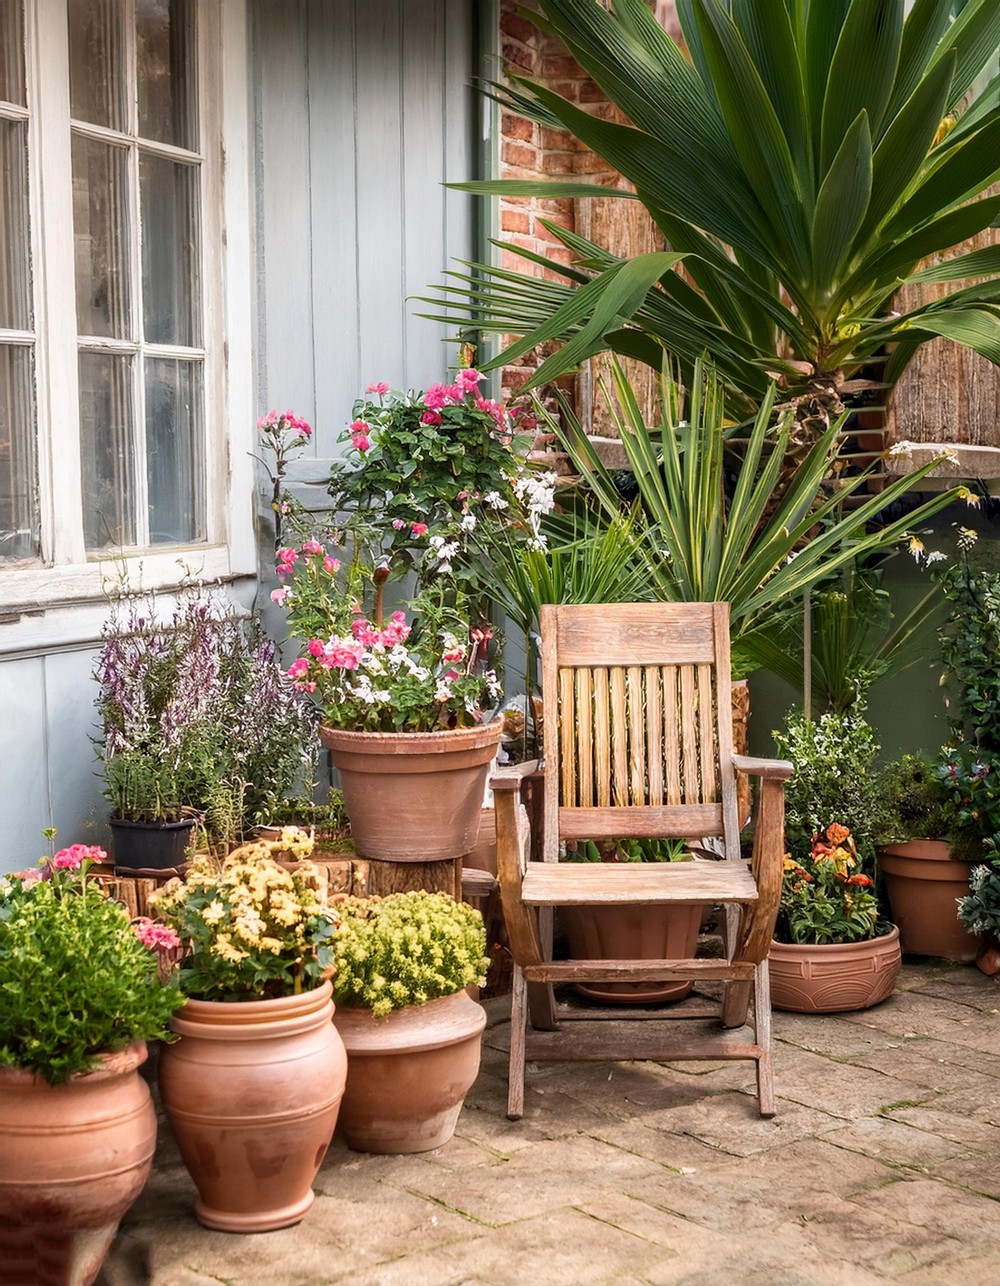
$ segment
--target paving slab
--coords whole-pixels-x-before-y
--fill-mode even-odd
[[[296,1228],[242,1237],[203,1229],[193,1216],[194,1190],[164,1120],[151,1181],[122,1224],[97,1286],[516,1286],[892,1286],[997,1286],[1000,1270],[1000,986],[971,968],[908,959],[894,997],[874,1010],[835,1016],[775,1014],[777,1117],[767,1122],[758,1116],[752,1064],[677,1063],[543,1064],[529,1066],[524,1120],[506,1120],[506,1068],[509,1026],[503,1000],[489,1002],[481,1072],[450,1144],[423,1155],[387,1158],[354,1153],[336,1138],[316,1179],[316,1203]]]

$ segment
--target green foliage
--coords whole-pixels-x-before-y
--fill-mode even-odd
[[[319,985],[332,963],[332,944],[338,916],[320,895],[317,869],[308,860],[293,869],[280,864],[277,855],[300,860],[312,849],[312,840],[301,832],[294,843],[261,841],[241,846],[220,863],[204,854],[195,857],[184,879],[174,878],[150,899],[161,919],[180,936],[183,952],[178,980],[185,995],[199,999],[237,1001],[294,995]]]
[[[742,636],[770,620],[775,607],[797,601],[805,591],[862,556],[894,546],[911,526],[931,516],[952,498],[950,492],[933,498],[909,516],[869,530],[870,523],[934,466],[926,465],[851,508],[848,502],[868,480],[868,470],[829,487],[840,454],[839,423],[835,421],[811,448],[795,456],[790,470],[785,467],[795,425],[788,407],[778,413],[772,384],[751,425],[737,429],[745,439],[736,483],[730,484],[725,441],[733,432],[721,383],[712,367],[699,361],[686,399],[676,379],[661,379],[661,427],[649,429],[623,370],[615,363],[615,398],[606,398],[634,476],[643,517],[630,534],[644,554],[653,582],[652,596],[667,601],[729,601],[735,672],[752,668],[750,655],[741,651]],[[563,405],[562,425],[549,421],[595,500],[598,522],[619,523],[623,499],[571,408]]]
[[[820,829],[799,860],[790,855],[785,858],[780,906],[775,935],[778,941],[802,944],[834,944],[868,940],[876,936],[878,921],[877,900],[872,892],[873,878],[858,869],[859,861],[850,830],[838,822]]]
[[[902,842],[915,838],[940,839],[951,842],[958,827],[957,811],[950,799],[950,793],[935,765],[918,755],[905,755],[885,766],[880,776],[880,789],[885,811],[885,831],[879,838],[879,844]]]
[[[563,860],[577,862],[602,862],[621,863],[686,861],[693,860],[686,841],[682,839],[658,838],[607,839],[599,842],[593,840],[577,841],[568,844]]]
[[[86,879],[89,859],[76,868],[61,869],[44,860],[41,870],[0,878],[0,1064],[33,1069],[54,1085],[93,1067],[99,1054],[112,1052],[140,1040],[167,1039],[170,1016],[183,1000],[175,982],[162,983],[158,975],[159,954],[140,942],[122,905],[105,897],[93,880]]]
[[[565,129],[631,183],[628,189],[585,182],[505,180],[456,185],[486,195],[639,200],[670,249],[632,260],[551,222],[546,229],[575,256],[569,267],[506,244],[505,250],[544,265],[563,280],[548,281],[489,264],[466,265],[438,291],[451,315],[497,334],[523,336],[494,360],[506,365],[545,341],[563,342],[534,375],[541,385],[604,348],[659,366],[664,349],[681,359],[686,375],[705,351],[747,409],[763,399],[772,370],[785,375],[792,395],[836,404],[847,380],[892,343],[885,379],[892,383],[920,345],[940,334],[1000,362],[1000,247],[947,258],[944,252],[992,225],[1000,212],[1000,196],[984,194],[997,176],[1000,106],[996,71],[1000,10],[994,0],[971,0],[953,20],[951,0],[787,0],[764,5],[740,0],[680,0],[678,10],[691,62],[658,24],[645,0],[540,0],[539,26],[559,39],[617,110],[614,118],[588,111],[513,68],[491,91],[501,104],[549,129]],[[890,310],[901,285],[942,282],[950,292],[899,315]]]
[[[483,985],[489,960],[485,952],[485,933],[481,915],[467,904],[456,902],[445,894],[421,892],[398,893],[382,898],[347,898],[336,906],[342,920],[333,944],[335,972],[334,1000],[345,1006],[370,1009],[376,1017],[407,1005],[420,1004],[455,992],[471,984]]]
[[[1000,863],[976,866],[970,874],[970,893],[958,901],[958,917],[973,934],[991,934],[995,937],[1000,937]]]
[[[829,712],[811,721],[795,710],[786,717],[784,730],[772,732],[777,754],[794,763],[794,774],[785,785],[785,829],[787,846],[793,854],[810,852],[814,837],[822,833],[833,817],[850,830],[863,870],[873,870],[875,850],[886,832],[885,808],[875,767],[879,746],[871,727],[856,707],[845,715]]]

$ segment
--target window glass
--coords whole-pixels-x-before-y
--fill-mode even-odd
[[[202,447],[203,435],[201,420],[202,394],[202,369],[200,363],[182,360],[156,359],[147,361],[145,386],[147,483],[150,543],[191,543],[205,539],[203,486],[205,472]]]
[[[4,0],[0,5],[0,101],[26,106],[25,91],[23,47],[23,7],[20,0]]]
[[[198,167],[147,153],[141,157],[140,170],[144,336],[147,342],[196,346],[201,344],[198,301],[197,259],[198,233]]]
[[[127,149],[77,135],[72,144],[77,324],[81,335],[122,338],[130,337],[128,276],[127,213]]]
[[[0,559],[37,558],[40,552],[39,521],[36,488],[37,471],[35,448],[36,437],[33,398],[33,349],[26,345],[0,344]]]
[[[111,545],[134,545],[136,541],[135,455],[134,412],[132,393],[132,358],[108,353],[81,352],[79,362],[81,449],[84,525],[88,549],[101,549]]]
[[[20,120],[0,119],[0,328],[27,330],[32,327],[28,255],[27,122]]]
[[[190,0],[136,0],[136,45],[138,88],[139,133],[141,137],[190,149],[197,149],[197,129],[194,67],[193,6]]]
[[[75,120],[120,130],[125,128],[125,85],[122,46],[122,18],[126,7],[118,0],[68,0],[68,16],[71,114]]]

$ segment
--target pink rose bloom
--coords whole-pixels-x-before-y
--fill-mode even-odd
[[[421,417],[421,423],[430,426],[436,426],[442,424],[442,417],[437,411],[429,410],[423,413]]]
[[[475,391],[476,387],[485,377],[484,375],[473,368],[458,371],[457,378],[457,383],[469,391]]]
[[[502,426],[504,421],[503,411],[499,404],[494,400],[489,400],[479,396],[476,400],[477,407],[492,417]]]
[[[403,529],[406,525],[403,519],[397,518],[392,520],[392,526],[396,531]]]
[[[445,682],[452,682],[460,677],[458,672],[453,669],[445,673],[442,677]]]
[[[418,537],[423,535],[427,532],[428,528],[426,523],[418,522],[411,523],[411,530],[413,535]]]
[[[279,550],[277,555],[280,564],[290,567],[298,561],[298,553],[292,548],[287,547]]]
[[[363,453],[368,451],[370,447],[370,438],[366,435],[362,433],[352,434],[352,445],[358,452]]]
[[[42,881],[45,877],[42,871],[38,867],[34,867],[18,872],[14,873],[14,877],[20,880],[24,888],[30,888]]]
[[[287,676],[295,680],[299,679],[307,673],[309,668],[309,660],[303,657],[294,660],[287,672]]]
[[[271,592],[270,597],[271,601],[282,607],[289,592],[288,588],[282,587],[276,589]]]
[[[325,646],[322,640],[314,637],[308,641],[307,649],[310,655],[317,658],[325,654]]]
[[[446,652],[442,653],[442,661],[447,662],[461,662],[464,658],[464,648],[457,647]]]
[[[267,415],[257,420],[257,428],[260,430],[265,430],[273,428],[278,424],[279,418],[276,411],[272,410]]]
[[[446,403],[447,392],[444,385],[436,383],[429,387],[424,396],[424,404],[428,410],[440,410]]]
[[[308,440],[311,436],[312,430],[310,425],[303,419],[297,416],[290,409],[281,416],[285,428],[296,430],[303,441]]]
[[[319,555],[324,553],[324,547],[317,541],[311,538],[302,545],[302,554],[309,556]]]
[[[326,652],[326,659],[332,667],[348,670],[355,670],[359,665],[360,653],[348,645],[342,644],[331,648]]]
[[[133,929],[138,940],[145,946],[152,949],[173,949],[180,948],[182,944],[180,937],[173,929],[163,925],[156,924],[147,917],[139,917],[133,924]]]
[[[326,556],[323,561],[323,567],[325,571],[331,574],[335,574],[340,569],[340,562],[331,556]]]
[[[375,646],[379,641],[379,633],[367,619],[357,619],[351,623],[351,632],[354,638],[365,647]]]
[[[392,613],[391,620],[398,624],[405,623],[406,619],[405,612],[401,610],[397,610]]]
[[[380,396],[385,395],[389,390],[389,384],[385,382],[378,382],[367,385],[365,391],[369,393],[374,393]]]
[[[459,403],[463,401],[466,391],[464,385],[460,383],[457,383],[447,386],[445,392],[447,400],[451,403]]]
[[[283,564],[278,564],[275,568],[275,573],[278,578],[282,580],[292,572],[292,568]]]

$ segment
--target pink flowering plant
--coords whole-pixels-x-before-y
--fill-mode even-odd
[[[354,406],[351,423],[339,440],[346,445],[346,458],[333,467],[329,489],[333,505],[357,548],[362,548],[373,565],[386,569],[392,579],[413,571],[421,587],[445,576],[458,584],[474,599],[480,598],[488,582],[485,565],[494,532],[515,527],[530,545],[543,548],[542,519],[553,507],[555,476],[533,468],[526,459],[537,425],[530,413],[510,410],[479,392],[484,376],[474,369],[461,369],[451,384],[434,383],[423,393],[392,391],[385,382],[371,384]]]
[[[123,905],[105,896],[98,879],[87,875],[93,864],[107,859],[102,848],[75,843],[42,859],[38,866],[0,879],[0,1064],[32,1070],[54,1085],[92,1068],[99,1057],[141,1040],[169,1039],[169,1019],[183,999],[175,981],[161,977],[160,950],[179,946],[179,938],[160,926],[154,940],[145,926],[132,924]]]
[[[290,410],[279,412],[272,410],[257,421],[260,453],[253,456],[267,470],[271,491],[270,505],[274,515],[274,532],[276,549],[282,542],[282,530],[286,525],[295,530],[299,530],[307,519],[300,504],[289,494],[285,481],[290,460],[307,446],[312,436],[312,429],[308,422]]]

